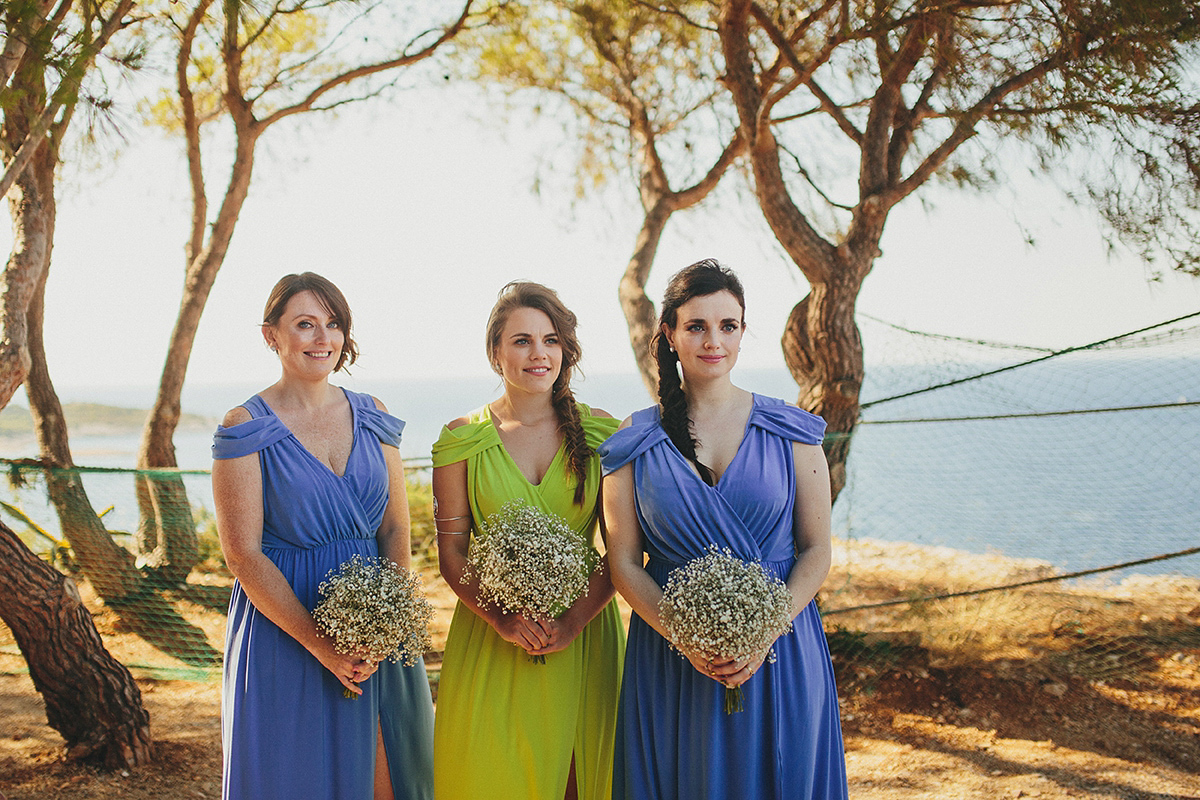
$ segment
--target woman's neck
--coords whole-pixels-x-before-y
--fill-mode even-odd
[[[744,391],[734,385],[728,375],[706,381],[684,381],[682,388],[687,398],[689,411],[693,415],[698,412],[722,411],[743,395]]]
[[[493,402],[491,407],[494,414],[498,415],[506,422],[515,422],[523,426],[529,427],[537,425],[556,415],[549,393],[537,394],[519,394],[506,391],[499,399]]]
[[[314,411],[325,407],[332,399],[336,399],[333,395],[334,389],[325,378],[314,381],[306,381],[285,375],[268,390],[278,406],[304,411]]]

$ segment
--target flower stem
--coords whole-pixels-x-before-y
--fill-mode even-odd
[[[724,709],[726,714],[741,712],[744,710],[742,686],[734,687],[726,687],[724,694]]]

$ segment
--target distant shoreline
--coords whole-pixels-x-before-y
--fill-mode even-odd
[[[63,403],[63,411],[69,431],[74,435],[85,436],[117,436],[135,434],[141,431],[149,414],[149,410],[93,403],[77,403]],[[26,406],[11,404],[0,410],[0,440],[21,439],[35,435],[32,415]],[[178,425],[178,430],[212,430],[217,425],[218,419],[197,414],[182,413]]]

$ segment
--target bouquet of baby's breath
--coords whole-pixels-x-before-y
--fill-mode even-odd
[[[464,584],[472,580],[477,583],[479,601],[485,606],[493,604],[505,613],[520,613],[532,617],[554,618],[566,611],[579,597],[587,594],[591,573],[601,564],[598,552],[561,517],[541,510],[520,500],[513,500],[486,518],[481,527],[483,532],[471,542],[466,565],[461,579]],[[544,663],[544,656],[533,656],[535,662]]]
[[[783,582],[767,573],[759,563],[742,561],[734,556],[729,549],[719,549],[713,544],[706,555],[690,561],[670,573],[659,604],[660,619],[673,647],[681,653],[689,652],[713,661],[738,660],[759,654],[768,649],[779,636],[791,629],[792,598]],[[739,686],[725,690],[725,710],[727,714],[743,710],[742,690]],[[775,663],[773,648],[768,654],[767,661]]]
[[[356,655],[366,661],[376,664],[386,659],[413,666],[430,647],[429,623],[432,617],[432,609],[423,592],[419,574],[386,559],[355,554],[335,570],[330,570],[318,588],[321,599],[312,613],[321,635],[333,637],[337,653]],[[358,696],[346,689],[346,697]]]

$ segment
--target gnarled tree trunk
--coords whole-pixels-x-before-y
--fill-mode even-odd
[[[824,448],[829,462],[831,487],[835,497],[846,484],[846,465],[852,433],[859,417],[859,399],[864,375],[863,348],[854,317],[854,295],[847,291],[839,293],[833,286],[818,284],[790,313],[782,339],[784,357],[793,378],[800,387],[796,405],[824,417],[828,427]]]
[[[0,522],[0,616],[11,631],[28,665],[30,676],[45,702],[48,723],[64,737],[69,758],[95,762],[109,768],[133,767],[151,762],[153,753],[148,714],[142,703],[141,694],[129,671],[108,653],[72,580],[33,555],[7,526]]]

